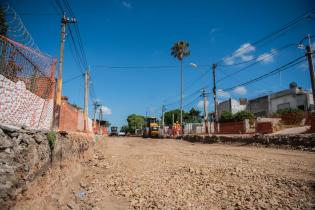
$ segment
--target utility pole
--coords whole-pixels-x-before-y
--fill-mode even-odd
[[[165,107],[166,106],[162,105],[162,134],[164,137],[164,126],[165,128],[164,117]]]
[[[90,76],[89,69],[87,69],[85,73],[85,86],[84,103],[84,131],[87,132],[88,128],[88,106],[89,102],[88,104],[89,94],[89,84]]]
[[[208,120],[207,105],[207,98],[205,89],[203,89],[202,94],[204,101],[204,118],[205,128],[205,132],[208,136],[209,133],[208,124]]]
[[[310,36],[308,33],[308,45],[306,47],[306,55],[308,60],[310,75],[311,83],[312,87],[313,101],[314,106],[315,104],[315,80],[314,69],[312,57],[312,53],[311,42]]]
[[[66,25],[72,23],[76,23],[76,19],[74,18],[70,18],[65,16],[65,14],[64,14],[61,20],[61,36],[60,53],[59,66],[57,83],[56,102],[55,121],[57,129],[59,127],[60,109],[61,104],[62,88],[62,78],[64,54],[64,50],[66,34]]]
[[[102,110],[102,108],[100,108],[99,111],[99,134],[103,134],[101,132],[101,123],[103,115]]]
[[[97,108],[101,105],[96,101],[98,100],[94,100],[93,102],[94,110],[94,119],[93,128],[96,129],[96,116]]]
[[[218,133],[218,108],[216,92],[216,64],[214,64],[212,65],[213,75],[213,88],[214,104],[214,110],[215,114],[214,125],[214,133]]]
[[[172,113],[172,126],[174,123],[174,113]]]

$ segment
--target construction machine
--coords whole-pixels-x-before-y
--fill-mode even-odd
[[[146,126],[144,127],[143,136],[145,138],[149,138],[147,137],[151,138],[158,137],[159,135],[159,126],[157,122],[157,119],[153,117],[147,117],[146,120]]]
[[[110,136],[119,136],[118,133],[118,127],[116,126],[112,126],[111,129]]]

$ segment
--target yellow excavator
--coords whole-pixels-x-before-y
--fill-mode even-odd
[[[157,119],[153,117],[147,117],[146,120],[146,126],[144,127],[143,136],[145,138],[151,138],[158,137],[159,135],[159,126],[157,122]]]

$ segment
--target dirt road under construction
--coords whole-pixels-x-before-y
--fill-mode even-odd
[[[246,146],[192,144],[186,141],[133,138],[123,137],[119,138],[108,138],[103,142],[98,142],[83,158],[75,157],[66,161],[62,165],[51,170],[44,176],[37,179],[19,199],[14,209],[154,209],[292,209],[311,209],[315,207],[315,153]]]

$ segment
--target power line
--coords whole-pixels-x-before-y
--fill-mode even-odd
[[[166,69],[175,68],[179,68],[179,66],[173,65],[158,65],[154,66],[150,65],[146,66],[116,66],[100,65],[94,65],[95,68],[113,69],[128,69],[126,70],[131,69]]]
[[[255,62],[244,67],[233,73],[229,74],[228,74],[224,77],[218,80],[217,83],[219,83],[226,79],[231,77],[251,67],[268,59],[282,51],[289,48],[290,47],[294,46],[296,44],[290,44],[286,45],[277,49],[276,49],[271,53],[264,57],[260,59],[259,60],[259,56],[256,58],[255,59],[256,61]]]
[[[69,79],[66,80],[62,83],[65,84],[71,82],[79,78],[81,78],[85,75],[81,74],[79,75],[78,75]]]
[[[267,73],[255,78],[240,84],[227,88],[223,89],[224,93],[225,92],[233,90],[238,87],[242,86],[246,86],[250,84],[254,83],[261,80],[274,75],[278,73],[288,69],[301,63],[305,61],[306,60],[304,55],[302,56],[297,58],[284,65],[273,70]]]
[[[291,21],[279,29],[252,43],[249,46],[245,47],[241,50],[236,51],[234,52],[230,55],[223,58],[217,62],[216,61],[216,65],[220,65],[226,58],[232,58],[240,54],[245,50],[246,50],[251,46],[255,46],[266,41],[271,39],[274,37],[278,36],[283,33],[285,32],[294,26],[308,19],[313,19],[312,16],[315,12],[315,8],[313,8],[304,13],[300,16]]]

